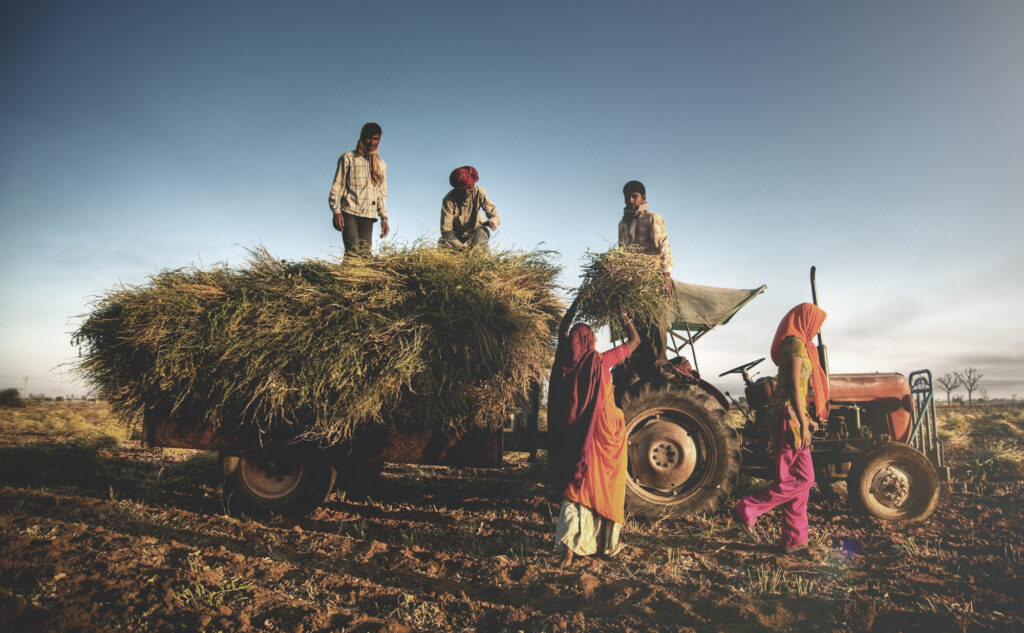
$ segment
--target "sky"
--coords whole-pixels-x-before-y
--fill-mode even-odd
[[[243,266],[249,248],[261,245],[282,259],[331,258],[342,252],[326,201],[339,154],[354,148],[362,123],[376,120],[384,128],[379,153],[387,161],[391,241],[435,240],[449,171],[473,164],[503,220],[492,240],[495,247],[557,251],[567,289],[577,285],[582,256],[613,245],[626,180],[643,180],[651,209],[664,216],[675,260],[674,278],[690,283],[767,291],[696,345],[703,377],[738,395],[742,386],[716,374],[767,354],[778,321],[790,307],[810,299],[808,269],[817,266],[819,304],[830,314],[822,331],[834,373],[931,369],[935,376],[976,366],[989,397],[1024,395],[1024,250],[1020,247],[1024,226],[1024,3],[1014,1],[708,2],[193,2],[6,2],[0,13],[0,385],[56,396],[86,393],[74,373],[73,331],[96,297],[119,284],[142,284],[159,270],[221,262]],[[757,371],[774,373],[768,360]]]

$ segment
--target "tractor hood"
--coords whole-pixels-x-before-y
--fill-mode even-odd
[[[911,428],[912,410],[912,401],[908,381],[903,375],[896,373],[859,373],[855,374],[831,374],[829,378],[831,402],[835,405],[841,403],[855,403],[872,409],[886,416],[892,438],[896,441],[905,442]]]

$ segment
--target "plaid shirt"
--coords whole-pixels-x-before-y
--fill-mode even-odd
[[[662,270],[665,274],[671,274],[673,265],[673,258],[663,218],[659,215],[650,211],[645,201],[634,214],[625,213],[618,226],[618,239],[620,247],[635,246],[641,253],[659,257]]]
[[[370,165],[369,160],[353,151],[348,151],[340,157],[329,197],[329,206],[334,214],[347,213],[355,216],[374,219],[379,217],[387,219],[387,211],[385,201],[387,193],[386,172],[386,165],[381,161],[385,171],[385,177],[379,185],[373,183],[370,174]]]

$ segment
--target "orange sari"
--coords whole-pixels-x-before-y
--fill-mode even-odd
[[[554,482],[566,499],[583,505],[615,523],[623,523],[626,469],[627,462],[623,413],[615,404],[610,369],[630,354],[629,346],[622,345],[604,354],[595,352],[593,332],[586,325],[578,324],[560,344],[549,390],[549,454]]]

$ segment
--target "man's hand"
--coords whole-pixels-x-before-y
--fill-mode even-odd
[[[493,220],[489,220],[486,224],[490,229],[490,230],[494,231],[498,228],[496,224]]]
[[[340,232],[344,230],[344,218],[342,213],[335,213],[333,216],[332,222],[335,229]]]
[[[388,221],[386,217],[381,217],[381,229],[380,238],[384,238],[388,235],[389,231],[389,226]]]

